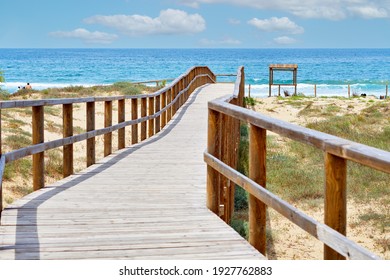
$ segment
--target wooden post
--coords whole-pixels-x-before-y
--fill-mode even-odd
[[[148,108],[148,115],[150,116],[154,115],[154,97],[152,96],[153,97],[149,97]],[[151,137],[154,135],[154,119],[150,119],[149,121],[148,119],[148,136]]]
[[[386,90],[385,99],[387,99],[388,95],[388,84],[386,84]]]
[[[282,86],[278,85],[278,96],[280,96],[280,91],[281,87]]]
[[[63,136],[64,138],[68,137],[73,136],[73,104],[63,104]],[[73,165],[73,144],[68,144],[70,145],[64,145],[63,148],[63,176],[64,178],[72,174],[73,174],[74,170]]]
[[[138,117],[138,99],[131,99],[132,109],[132,120],[136,120]],[[134,124],[133,126],[132,124],[132,144],[134,144],[138,143],[138,124]]]
[[[160,132],[161,126],[161,115],[155,118],[155,133],[156,133]],[[155,111],[156,113],[160,111],[160,95],[157,95],[155,99]]]
[[[318,96],[317,95],[317,88],[316,90],[317,87],[315,83],[314,88],[314,97]]]
[[[170,104],[173,98],[172,99],[173,93],[173,87],[168,90],[167,99],[167,105]],[[167,113],[167,123],[171,120],[172,116],[172,106],[168,108]]]
[[[44,110],[43,106],[32,106],[32,144],[38,144],[44,142]],[[33,155],[33,189],[34,191],[44,187],[44,152]]]
[[[147,115],[147,98],[141,98],[141,118],[146,117]],[[147,122],[145,121],[141,123],[141,141],[145,140],[147,137]]]
[[[105,127],[109,127],[112,126],[112,101],[105,101],[105,116],[104,125]],[[110,132],[105,134],[104,135],[104,155],[105,157],[111,154],[112,152],[112,133]]]
[[[272,89],[271,89],[273,82],[273,70],[270,66],[269,71],[269,97],[271,97],[271,93]]]
[[[219,133],[220,129],[219,130],[220,122],[219,123],[220,114],[217,112],[210,109],[208,111],[208,145],[207,150],[210,154],[214,156],[219,157],[220,153],[220,137]],[[207,165],[207,207],[213,212],[217,215],[219,215],[219,191],[218,176],[219,176],[218,172],[211,167]]]
[[[161,96],[162,96],[161,103],[161,109],[165,109],[165,108],[167,104],[167,92],[163,92]],[[162,130],[166,125],[167,121],[167,111],[164,111],[162,114],[161,122],[161,126]]]
[[[3,200],[2,181],[3,181],[2,179],[5,167],[5,159],[2,157],[4,157],[2,154],[2,123],[1,112],[1,108],[0,111],[0,222],[1,220],[1,215],[3,208]],[[2,164],[3,162],[4,160],[4,164]]]
[[[266,189],[266,130],[255,126],[251,124],[250,129],[249,156],[249,178],[251,179]],[[266,255],[266,205],[262,202],[252,195],[249,195],[249,243],[256,248],[261,254]]]
[[[86,127],[87,131],[91,131],[95,130],[95,102],[87,102],[86,122]],[[96,160],[95,155],[95,137],[94,137],[87,139],[87,167],[91,166],[91,165],[95,164]]]
[[[325,152],[325,176],[326,174],[325,183],[325,224],[342,234],[346,236],[346,187],[347,167],[347,163],[345,159],[336,156]],[[345,259],[344,257],[332,249],[325,245],[324,246],[324,260],[338,260]]]
[[[118,123],[126,122],[125,121],[125,99],[122,99],[118,100]],[[118,148],[119,150],[125,148],[125,128],[122,128],[118,130]]]
[[[350,98],[350,85],[348,85],[348,98]]]
[[[251,95],[251,84],[249,84],[248,96],[250,99]]]

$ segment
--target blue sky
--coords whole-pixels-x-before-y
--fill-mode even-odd
[[[243,0],[164,0],[160,1],[144,0],[64,0],[57,1],[48,0],[14,0],[2,2],[0,9],[1,26],[0,33],[0,48],[68,48],[91,47],[120,48],[284,48],[382,48],[390,47],[390,0],[384,0]]]

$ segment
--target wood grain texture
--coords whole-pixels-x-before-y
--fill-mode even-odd
[[[36,106],[32,108],[32,144],[39,144],[44,142],[44,111],[43,106]],[[45,178],[44,177],[44,152],[42,152],[33,155],[33,190],[37,190],[44,187]]]
[[[95,102],[88,102],[86,106],[86,128],[87,132],[94,131],[95,129]],[[95,137],[93,137],[86,140],[87,142],[86,154],[87,160],[87,167],[88,167],[96,163],[95,153]]]
[[[249,178],[264,188],[266,188],[266,130],[250,125],[249,157]],[[249,242],[264,255],[266,254],[266,249],[267,245],[266,238],[266,205],[251,194],[249,196]]]
[[[73,136],[73,104],[64,104],[63,107],[63,136],[64,138],[68,137]],[[63,177],[65,177],[69,176],[74,173],[73,162],[73,144],[70,144],[63,146]]]
[[[347,172],[347,161],[344,159],[325,152],[325,190],[324,219],[324,223],[343,235],[346,235],[347,219],[347,201],[346,194]],[[346,259],[344,257],[326,245],[324,247],[324,259],[335,260]]]
[[[112,124],[112,101],[105,101],[104,104],[104,127],[110,127]],[[104,135],[104,156],[107,156],[111,154],[112,152],[112,132],[109,132]]]
[[[200,93],[195,92],[161,132],[143,142],[116,152],[84,170],[28,195],[12,204],[3,212],[0,230],[0,259],[172,259],[263,259],[264,257],[223,221],[206,208],[206,167],[201,157],[207,142],[207,101],[232,91],[232,85],[207,85]]]

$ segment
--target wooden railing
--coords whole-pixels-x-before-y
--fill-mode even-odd
[[[236,87],[232,97],[225,97],[209,102],[208,147],[204,155],[204,159],[207,164],[207,204],[208,208],[229,223],[231,215],[225,211],[233,211],[232,203],[234,192],[233,184],[240,186],[249,192],[249,242],[264,255],[266,254],[266,206],[272,208],[313,236],[324,243],[324,259],[379,259],[379,257],[345,237],[346,231],[346,179],[347,173],[346,164],[348,159],[390,174],[390,153],[323,133],[265,116],[248,109],[240,107],[241,101],[236,104],[231,101],[242,98],[244,83],[242,66],[238,71]],[[320,223],[278,197],[266,189],[266,134],[267,130],[289,138],[315,147],[324,151],[325,155],[325,224]],[[226,118],[250,124],[249,155],[249,178],[240,173],[236,170],[237,148],[237,126],[230,127],[225,125]]]
[[[118,131],[118,149],[125,149],[125,128],[131,125],[131,143],[134,144],[156,134],[167,124],[196,88],[208,83],[214,83],[216,79],[215,75],[208,67],[198,66],[190,69],[185,73],[174,80],[171,84],[152,94],[146,94],[130,96],[100,97],[95,97],[60,99],[25,100],[0,102],[0,110],[16,108],[32,107],[32,145],[27,147],[5,153],[1,153],[1,118],[0,122],[0,217],[3,206],[2,178],[6,164],[19,159],[33,155],[33,189],[37,190],[43,187],[45,182],[44,171],[44,152],[53,148],[63,147],[63,176],[67,177],[73,173],[73,144],[82,141],[86,141],[86,167],[90,166],[96,162],[95,154],[96,150],[95,136],[104,135],[104,157],[112,154],[112,132]],[[62,105],[63,119],[63,138],[45,143],[44,136],[44,106]],[[73,104],[86,103],[86,128],[87,132],[76,135],[73,134]],[[104,102],[104,128],[95,129],[95,102]],[[125,121],[126,110],[125,103],[127,99],[131,100],[131,120]],[[113,125],[113,102],[117,102],[118,112],[118,123]]]

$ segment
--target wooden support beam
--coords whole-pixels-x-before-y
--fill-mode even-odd
[[[132,120],[136,120],[138,117],[138,99],[133,99],[131,100],[132,108],[131,113],[132,117]],[[138,124],[134,124],[131,129],[132,133],[132,144],[134,144],[138,143]]]
[[[167,104],[167,93],[166,91],[162,93],[161,98],[161,109],[165,109],[165,108]],[[164,111],[161,116],[162,116],[161,119],[161,126],[162,130],[166,125],[167,121],[167,111]]]
[[[148,114],[149,116],[153,115],[155,111],[154,110],[154,97],[149,97],[148,102]],[[148,136],[151,137],[154,135],[154,119],[150,119],[149,121],[148,119]]]
[[[250,129],[249,156],[249,178],[264,188],[266,188],[266,130],[255,126],[251,124]],[[251,194],[249,196],[249,241],[251,245],[255,247],[258,251],[264,255],[266,254],[266,205]]]
[[[147,98],[141,98],[141,118],[146,117],[147,115]],[[147,122],[145,121],[143,122],[142,122],[140,126],[141,132],[141,141],[145,140],[147,137]]]
[[[95,130],[95,102],[87,102],[86,105],[86,126],[87,132]],[[87,167],[91,166],[91,165],[95,164],[96,160],[95,154],[95,141],[96,143],[95,137],[93,137],[86,140],[87,144],[86,154],[87,160]]]
[[[337,231],[345,236],[346,234],[346,203],[347,205],[346,196],[347,161],[342,158],[325,152],[325,207],[325,218],[324,220],[325,224]],[[324,260],[338,260],[345,259],[344,257],[329,247],[324,244]]]
[[[219,128],[220,124],[219,120],[220,118],[220,114],[213,110],[209,109],[208,118],[208,153],[218,158],[220,157],[220,141]],[[217,215],[219,215],[219,200],[220,202],[219,192],[220,186],[219,188],[218,172],[211,167],[212,166],[207,166],[207,207],[213,212]]]
[[[118,100],[118,123],[121,123],[125,121],[125,99],[122,99]],[[119,150],[125,148],[125,128],[122,128],[118,130],[118,148]]]
[[[32,144],[38,144],[44,142],[44,106],[33,106],[32,109]],[[45,182],[44,173],[44,152],[33,155],[33,189],[34,191],[44,187]]]
[[[108,127],[112,126],[112,101],[105,101],[105,112],[104,127]],[[104,134],[104,155],[105,157],[111,154],[112,152],[112,132],[111,132]]]
[[[63,107],[63,137],[66,138],[66,137],[73,136],[73,104],[64,104]],[[70,145],[64,145],[63,148],[63,176],[64,178],[74,173],[73,160],[73,144],[68,144]]]
[[[169,91],[168,89],[167,96],[167,104],[170,104],[173,99],[173,86]],[[168,108],[167,113],[167,123],[171,120],[172,116],[172,106]]]
[[[161,128],[161,115],[160,115],[155,118],[155,133],[156,133],[160,132]],[[155,98],[155,111],[156,113],[160,111],[161,104],[160,101],[160,95],[157,95]]]

